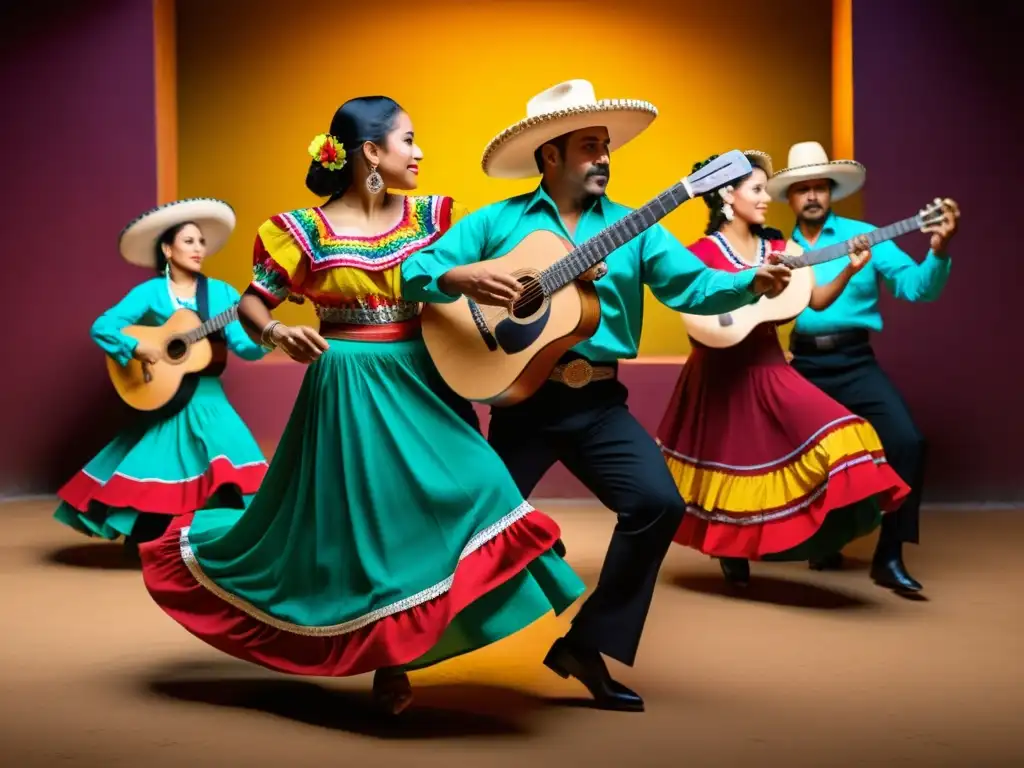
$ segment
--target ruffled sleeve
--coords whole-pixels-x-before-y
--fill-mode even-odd
[[[253,254],[253,273],[250,289],[262,296],[271,308],[276,307],[293,293],[301,295],[307,267],[305,253],[279,217],[275,216],[261,224],[255,239]]]

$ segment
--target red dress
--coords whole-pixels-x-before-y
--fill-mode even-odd
[[[897,508],[910,489],[888,465],[876,430],[802,377],[786,361],[774,324],[762,324],[737,346],[723,349],[706,348],[691,340],[694,350],[683,368],[658,433],[660,447],[688,508],[674,541],[713,556],[766,560],[807,560],[839,551],[846,543],[875,529],[883,513]],[[724,237],[717,233],[693,244],[689,248],[710,267],[732,272],[750,268],[733,253]],[[761,241],[760,262],[770,250],[782,251],[786,243]]]

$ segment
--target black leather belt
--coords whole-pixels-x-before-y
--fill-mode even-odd
[[[806,354],[832,351],[860,344],[869,343],[870,339],[869,331],[864,330],[846,331],[828,334],[812,335],[793,333],[790,338],[790,350],[795,354]]]

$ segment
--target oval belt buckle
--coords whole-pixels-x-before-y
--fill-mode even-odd
[[[591,382],[593,375],[593,368],[587,360],[583,359],[577,359],[568,363],[564,366],[562,374],[563,382],[569,387],[575,389],[581,388],[587,385]]]

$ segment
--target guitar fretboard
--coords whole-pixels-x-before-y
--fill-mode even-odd
[[[617,249],[642,233],[689,199],[690,195],[683,182],[679,182],[647,203],[604,229],[575,248],[544,271],[541,277],[541,285],[545,295],[550,295],[571,282]]]
[[[819,249],[808,251],[800,255],[785,258],[784,263],[794,268],[810,266],[840,258],[848,254],[850,250],[849,240]],[[870,246],[893,239],[921,228],[922,221],[921,213],[917,215],[872,231],[865,234]]]
[[[194,343],[204,338],[208,335],[216,332],[222,329],[238,318],[238,306],[237,304],[226,310],[220,313],[204,323],[197,328],[185,334],[183,338],[189,343]]]

